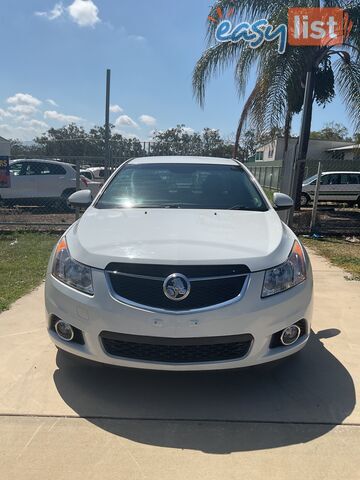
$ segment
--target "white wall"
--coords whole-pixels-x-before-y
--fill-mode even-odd
[[[0,137],[0,156],[10,156],[10,142]]]

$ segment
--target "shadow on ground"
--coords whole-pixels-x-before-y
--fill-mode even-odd
[[[137,442],[166,447],[199,450],[214,453],[255,450],[304,443],[323,435],[342,422],[353,410],[355,403],[355,391],[351,376],[341,363],[322,345],[321,338],[328,338],[338,334],[338,330],[330,329],[311,336],[305,350],[283,362],[234,371],[198,373],[177,373],[130,370],[72,362],[59,351],[57,359],[58,369],[54,374],[55,384],[64,401],[77,413],[102,429]]]

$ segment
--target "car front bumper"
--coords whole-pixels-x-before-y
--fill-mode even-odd
[[[295,353],[303,348],[309,338],[312,312],[312,273],[309,265],[308,277],[305,282],[285,292],[261,300],[261,293],[265,272],[252,272],[245,291],[238,301],[228,305],[203,312],[180,314],[153,312],[125,304],[113,297],[108,287],[104,272],[100,270],[93,270],[93,279],[95,295],[91,297],[61,283],[48,272],[46,282],[46,307],[48,318],[48,331],[53,342],[60,348],[72,354],[94,361],[118,366],[162,370],[215,370],[245,367],[277,360]],[[217,361],[201,361],[190,363],[154,361],[127,358],[111,355],[105,351],[99,334],[103,331],[140,337],[145,337],[167,339],[171,342],[177,339],[189,339],[192,343],[195,339],[212,341],[209,337],[229,337],[250,334],[253,338],[249,351],[241,358]],[[296,343],[289,347],[280,346],[275,348],[270,348],[272,335],[301,320],[305,320],[305,333]],[[82,331],[84,344],[63,341],[50,326],[54,316]]]

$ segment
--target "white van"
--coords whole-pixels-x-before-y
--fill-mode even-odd
[[[319,195],[319,201],[329,201],[333,202],[346,203],[353,207],[356,204],[360,205],[360,172],[346,171],[337,171],[333,172],[323,172],[321,176],[321,183]],[[317,180],[317,174],[304,181],[302,189],[301,202],[301,206],[307,206],[314,198]]]

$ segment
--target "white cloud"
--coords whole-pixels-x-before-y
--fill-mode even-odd
[[[62,3],[61,2],[55,4],[52,10],[48,11],[49,12],[43,11],[39,12],[35,12],[35,15],[38,16],[47,18],[49,20],[53,20],[61,16],[64,12],[64,8]]]
[[[100,20],[99,15],[98,17],[99,10],[92,0],[75,0],[67,9],[72,20],[76,23],[81,27],[92,27],[96,25]]]
[[[0,136],[5,136],[3,137],[10,136],[12,132],[12,131],[11,127],[9,125],[5,124],[1,124],[0,127]]]
[[[123,112],[123,108],[122,108],[117,104],[115,104],[110,106],[110,112],[115,113],[119,113]]]
[[[131,40],[133,40],[137,42],[145,42],[146,40],[147,39],[143,36],[139,35],[130,35],[127,37]]]
[[[115,128],[114,133],[117,133],[123,136],[124,138],[129,139],[139,139],[138,135],[137,135],[133,133],[126,132],[120,129],[116,129]]]
[[[13,119],[14,122],[19,123],[25,121],[29,121],[29,117],[26,115],[18,115],[20,116],[15,116]]]
[[[42,121],[34,119],[31,120],[26,123],[31,127],[33,127],[37,129],[45,129],[45,130],[49,128],[49,125],[46,123]]]
[[[129,127],[138,128],[138,126],[136,122],[127,115],[121,115],[116,119],[115,124],[117,126],[125,126]]]
[[[28,141],[33,139],[36,136],[42,133],[47,129],[42,126],[36,125],[30,125],[20,126],[14,125],[2,124],[0,127],[0,135],[9,138],[17,138],[24,141]]]
[[[14,115],[8,111],[1,108],[0,109],[0,118],[4,118],[11,117]]]
[[[20,104],[19,105],[11,106],[8,110],[14,113],[20,114],[21,115],[28,116],[32,115],[38,111],[36,107],[32,105]]]
[[[144,124],[148,126],[155,126],[156,124],[156,118],[152,116],[144,114],[139,117],[139,121]]]
[[[46,101],[51,105],[55,107],[58,107],[58,104],[52,99],[47,99]]]
[[[44,118],[47,119],[54,120],[65,124],[68,123],[76,123],[82,120],[80,117],[72,115],[67,115],[60,113],[56,111],[45,111],[44,114]]]
[[[182,131],[187,134],[191,135],[191,134],[195,133],[195,130],[193,128],[189,127],[182,127]]]
[[[35,107],[39,106],[42,102],[38,99],[29,94],[19,93],[18,93],[13,96],[7,98],[6,102],[11,105],[30,105]]]

